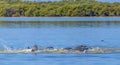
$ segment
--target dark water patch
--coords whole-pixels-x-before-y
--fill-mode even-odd
[[[120,55],[120,54],[118,54],[113,53],[111,54],[86,54],[80,55],[80,57],[87,58],[96,58],[107,59],[105,58],[110,59],[120,59],[119,55]]]
[[[4,62],[1,64],[8,65],[5,63],[11,64],[15,64],[22,65],[20,64],[24,63],[23,65],[29,64],[31,65],[35,65],[33,64],[37,65],[42,64],[48,65],[52,63],[54,64],[52,65],[59,65],[63,64],[68,65],[76,65],[80,64],[84,65],[88,64],[93,65],[98,63],[98,65],[102,64],[105,65],[113,64],[117,65],[119,62],[119,55],[113,54],[51,54],[53,55],[49,54],[40,54],[36,55],[28,54],[18,54],[14,56],[14,53],[13,55],[9,55],[5,57],[2,58],[9,58],[6,60],[2,60],[1,58],[1,62]],[[109,61],[111,62],[108,62]],[[115,62],[112,62],[113,61]]]
[[[0,27],[1,27],[5,28],[3,27],[8,28],[34,28],[49,27],[114,27],[112,26],[117,27],[119,27],[120,23],[119,21],[72,21],[68,22],[64,21],[55,21],[49,22],[45,21],[47,22],[41,21],[32,21],[26,22],[22,21],[24,22],[18,21],[14,22],[16,21],[9,21],[11,22],[5,21],[1,21],[0,23]]]

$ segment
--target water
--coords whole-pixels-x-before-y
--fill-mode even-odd
[[[5,44],[6,42],[4,40],[0,39],[0,43],[4,48],[4,50],[11,51],[12,51],[10,47]]]
[[[68,65],[80,65],[78,64],[85,65],[97,65],[95,64],[100,65],[110,65],[108,64],[115,65],[119,65],[119,58],[120,58],[118,54],[97,54],[99,55],[94,54],[90,55],[91,54],[82,55],[68,54],[70,55],[62,54],[52,54],[54,55],[50,54],[40,54],[36,55],[28,54],[27,55],[23,54],[16,54],[10,55],[2,54],[4,55],[0,55],[2,60],[1,61],[0,63],[4,65],[16,65],[14,64],[21,65],[21,64],[26,65],[26,64],[29,65],[27,64],[32,65],[41,65],[39,64],[46,65],[51,65],[49,64],[55,65],[59,65],[63,64]],[[5,58],[6,57],[8,58]]]
[[[86,45],[94,47],[105,47],[120,48],[120,44],[119,46],[120,40],[120,34],[119,36],[120,30],[120,22],[118,21],[97,21],[99,19],[94,19],[95,21],[79,21],[65,22],[67,21],[62,22],[58,21],[58,22],[49,21],[43,22],[38,21],[30,22],[21,22],[17,21],[11,22],[13,21],[7,22],[0,22],[0,39],[5,40],[5,45],[9,46],[12,49],[23,49],[29,47],[27,46],[31,47],[35,44],[37,44],[39,48],[43,47],[52,46],[56,48],[70,47],[74,47],[78,45]],[[56,65],[63,65],[61,64],[68,65],[97,65],[119,65],[120,63],[119,58],[120,60],[120,56],[119,52],[118,54],[113,53],[111,54],[0,54],[0,64],[3,65],[44,65],[51,65],[49,64]],[[0,49],[4,49],[4,48],[1,43],[0,45]],[[106,18],[103,19],[107,20]]]
[[[120,21],[120,18],[118,17],[2,17],[1,16],[0,21],[10,21],[8,22],[13,21],[22,21],[26,22],[33,21],[50,21],[48,22],[55,21]]]

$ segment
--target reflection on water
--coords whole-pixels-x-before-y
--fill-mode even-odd
[[[17,21],[15,22],[1,21],[0,23],[0,27],[4,27],[17,28],[25,28],[32,27],[36,28],[45,27],[108,27],[115,26],[116,27],[120,25],[120,22],[118,21],[69,21],[65,22],[67,21],[63,21],[55,22],[57,21],[50,22],[42,21],[38,21],[24,22]]]

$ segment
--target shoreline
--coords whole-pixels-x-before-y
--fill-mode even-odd
[[[0,21],[48,21],[46,22],[51,21],[120,21],[120,17],[0,17]]]
[[[120,17],[120,16],[80,16],[82,17],[78,16],[74,16],[74,17],[70,16],[52,16],[48,17],[50,16],[46,17],[48,16],[44,17],[29,17],[21,16],[19,17],[0,17],[1,18],[54,18],[52,17],[57,18],[69,18],[67,17],[72,18],[76,18],[76,17],[81,18],[85,17],[88,18],[94,18],[98,17],[96,18],[107,17],[105,18],[114,17]]]

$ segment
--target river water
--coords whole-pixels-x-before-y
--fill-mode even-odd
[[[22,21],[1,21],[0,24],[0,43],[1,43],[3,43],[8,46],[12,49],[23,49],[28,47],[28,45],[31,49],[35,43],[40,48],[51,46],[55,47],[56,48],[60,48],[71,47],[73,48],[77,46],[78,45],[85,45],[93,47],[105,47],[120,48],[120,22],[118,21],[96,21],[99,19],[97,19],[93,21],[60,21],[62,20],[58,21],[30,21],[26,22]],[[63,65],[61,64],[68,65],[97,65],[120,65],[120,60],[119,62],[120,56],[120,54],[118,53],[114,53],[110,54],[0,54],[0,64],[3,65]],[[0,44],[0,49],[2,49],[3,51],[4,47]],[[105,18],[104,20],[106,20]],[[109,18],[108,20],[110,20]]]

